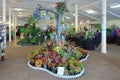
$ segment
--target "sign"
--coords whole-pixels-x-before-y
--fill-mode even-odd
[[[58,67],[57,74],[60,75],[64,75],[64,67]]]

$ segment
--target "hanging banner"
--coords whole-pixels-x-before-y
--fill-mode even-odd
[[[37,21],[40,20],[41,20],[41,14],[39,10],[39,8],[36,8],[33,13],[33,19],[34,17]]]
[[[4,56],[4,51],[6,47],[6,25],[4,24],[3,23],[2,28],[1,36],[2,42],[1,42],[2,54],[0,55]]]

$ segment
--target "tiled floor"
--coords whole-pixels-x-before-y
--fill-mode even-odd
[[[17,46],[7,47],[6,52],[5,61],[0,61],[0,80],[65,80],[63,79],[57,78],[52,76],[45,72],[41,71],[34,70],[28,67],[27,64],[27,58],[26,58],[28,53],[32,52],[33,50],[38,49],[40,45],[38,46]],[[105,54],[100,53],[99,49],[95,51],[90,51],[90,55],[87,61],[83,62],[84,63],[85,73],[82,77],[75,79],[70,79],[73,80],[120,80],[120,46],[112,45],[108,45],[108,52],[109,53]]]

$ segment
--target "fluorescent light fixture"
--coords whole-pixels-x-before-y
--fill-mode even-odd
[[[92,14],[97,13],[97,12],[91,9],[90,10],[86,10],[87,13]]]
[[[74,25],[74,23],[70,24],[73,25]]]
[[[1,21],[0,21],[1,24],[3,22]]]
[[[75,13],[70,13],[74,16],[75,16]]]
[[[69,17],[64,17],[67,19],[72,19]]]
[[[22,24],[17,24],[20,26]]]
[[[18,11],[22,11],[24,9],[19,8],[15,8],[12,10]]]
[[[119,8],[120,6],[120,4],[116,5],[114,5],[109,8]]]
[[[88,21],[87,19],[87,23],[90,23],[89,19]]]
[[[11,26],[15,25],[13,24],[12,22]]]
[[[81,22],[80,20],[80,24],[83,24],[82,20]]]

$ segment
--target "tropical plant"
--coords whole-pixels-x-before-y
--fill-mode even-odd
[[[64,2],[59,2],[55,3],[57,4],[55,8],[56,8],[57,12],[62,13],[68,11],[67,8],[66,3]]]
[[[67,46],[59,45],[52,45],[52,42],[47,42],[49,43],[46,43],[39,48],[39,50],[36,50],[28,55],[28,59],[30,59],[30,61],[31,65],[35,65],[37,64],[36,61],[38,61],[38,67],[41,66],[41,63],[43,67],[48,69],[53,72],[56,73],[57,67],[59,66],[63,67],[68,70],[69,74],[75,74],[79,73],[82,69],[83,65],[80,61],[79,63],[79,60],[82,55],[81,50],[82,52],[82,49],[78,47],[72,47],[75,46],[74,43],[71,43],[71,46],[68,42],[68,44],[65,45]],[[84,51],[83,51],[83,52],[87,53]]]
[[[71,51],[74,58],[78,60],[82,57],[82,53],[78,50],[78,47],[74,47]]]
[[[23,32],[24,32],[24,39],[23,39],[18,42],[20,44],[24,44],[22,45],[27,44],[38,44],[43,43],[44,39],[44,35],[43,31],[39,28],[35,27],[37,28],[28,27],[26,28],[25,28]]]

